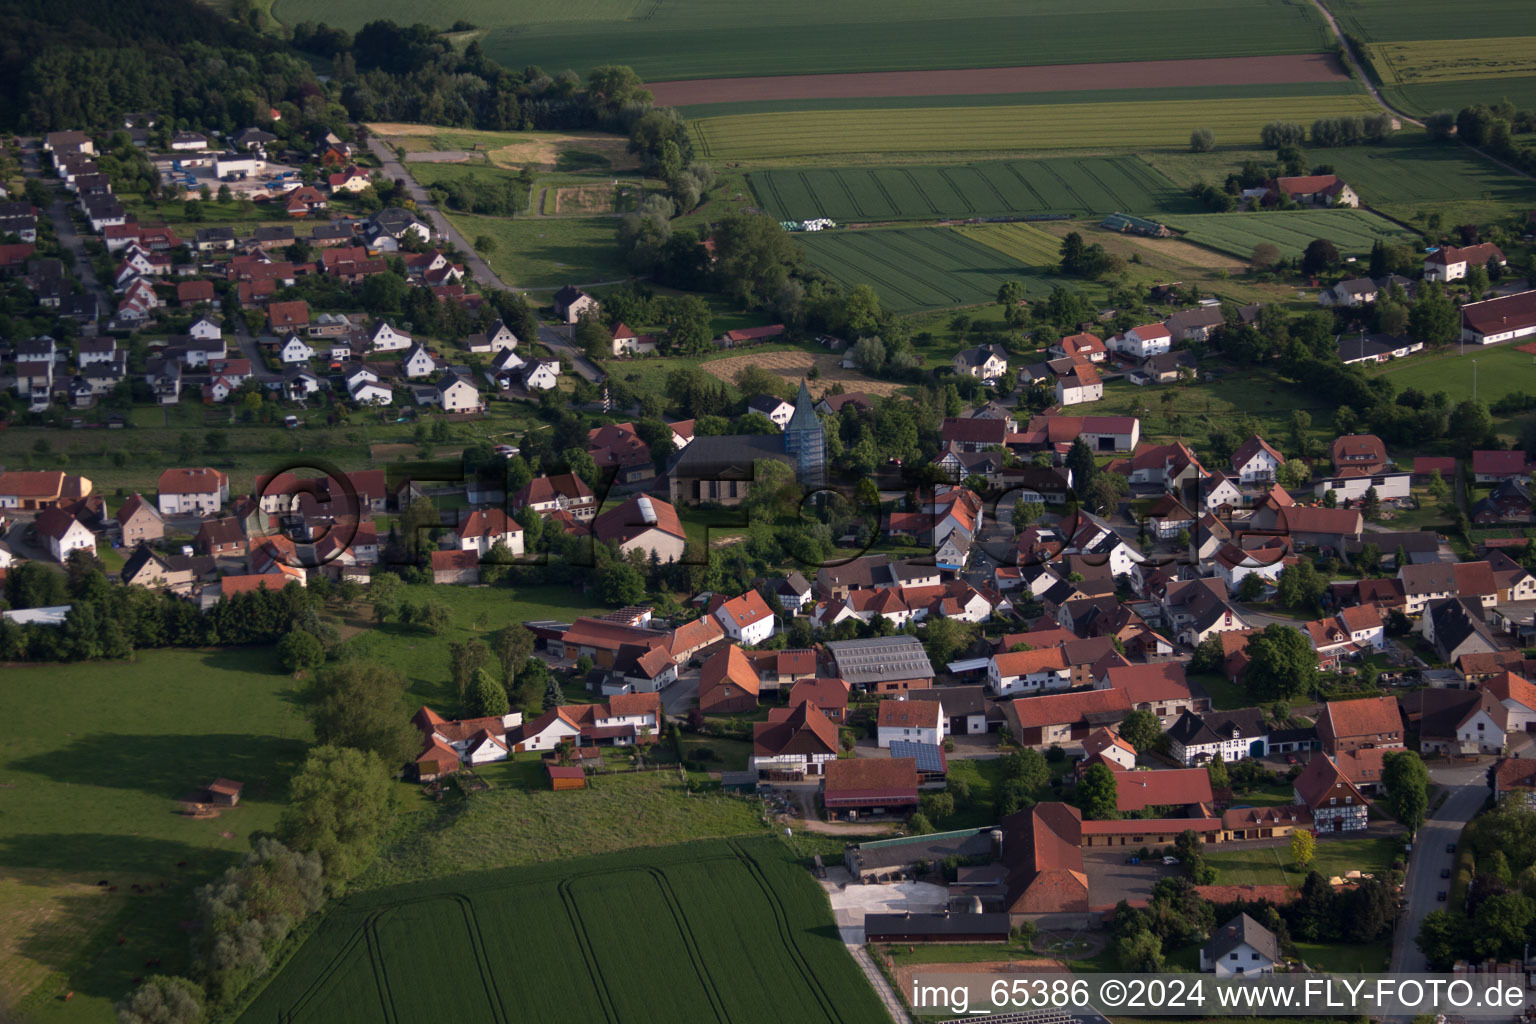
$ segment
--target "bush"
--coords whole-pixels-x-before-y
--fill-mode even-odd
[[[1193,131],[1190,137],[1190,151],[1198,153],[1210,152],[1215,147],[1215,137],[1214,132],[1207,128],[1200,128]]]
[[[690,760],[698,762],[711,762],[719,760],[718,756],[712,748],[706,747],[699,747],[690,751],[688,756]]]
[[[1045,753],[1046,760],[1054,764],[1064,761],[1066,757],[1066,751],[1058,744],[1052,744]]]

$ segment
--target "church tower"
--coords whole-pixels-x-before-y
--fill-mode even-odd
[[[825,438],[822,424],[815,410],[804,379],[802,379],[796,401],[795,410],[784,431],[783,438],[786,453],[796,455],[796,479],[808,488],[819,488],[825,486]]]

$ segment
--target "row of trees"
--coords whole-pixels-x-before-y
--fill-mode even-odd
[[[1522,957],[1528,943],[1536,940],[1536,811],[1521,800],[1507,800],[1474,819],[1463,833],[1461,851],[1451,889],[1454,898],[1446,910],[1435,910],[1425,917],[1415,941],[1433,969],[1446,971],[1457,959],[1504,960]]]

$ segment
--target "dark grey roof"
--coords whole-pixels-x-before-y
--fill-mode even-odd
[[[1177,721],[1166,731],[1170,737],[1184,746],[1218,744],[1232,739],[1235,730],[1239,738],[1255,738],[1268,734],[1263,714],[1258,708],[1246,708],[1230,711],[1213,711],[1198,716],[1187,710],[1183,711]]]
[[[1010,915],[1006,913],[906,913],[868,914],[864,916],[864,929],[867,936],[895,941],[908,939],[919,940],[925,937],[992,935],[999,940],[1006,938],[1010,930]]]
[[[1497,649],[1498,645],[1482,616],[1481,604],[1474,599],[1457,597],[1430,601],[1426,613],[1431,617],[1435,646],[1444,653],[1454,652],[1474,636],[1481,638],[1489,650]]]
[[[1341,335],[1337,340],[1338,353],[1341,361],[1348,361],[1381,356],[1412,344],[1411,339],[1376,333]]]
[[[1274,934],[1245,913],[1241,913],[1217,929],[1204,949],[1206,959],[1217,962],[1244,943],[1272,961],[1280,959],[1278,943]]]
[[[914,691],[908,693],[908,700],[940,701],[945,716],[950,718],[975,714],[985,714],[988,708],[988,702],[984,686],[947,686]]]
[[[759,459],[772,459],[794,465],[796,459],[785,451],[783,437],[778,434],[766,435],[697,435],[675,458],[668,472],[675,476],[720,479],[750,480],[752,476],[752,464]]]
[[[979,366],[985,363],[990,356],[994,355],[1006,362],[1008,356],[1007,351],[1001,345],[993,344],[988,344],[963,350],[956,356],[967,365]]]

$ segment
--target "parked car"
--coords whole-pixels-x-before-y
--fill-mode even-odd
[[[1437,900],[1440,902],[1444,902],[1447,901],[1447,891],[1440,891],[1437,896]]]
[[[1448,868],[1442,868],[1439,876],[1443,879],[1449,879],[1451,876],[1451,870]]]

